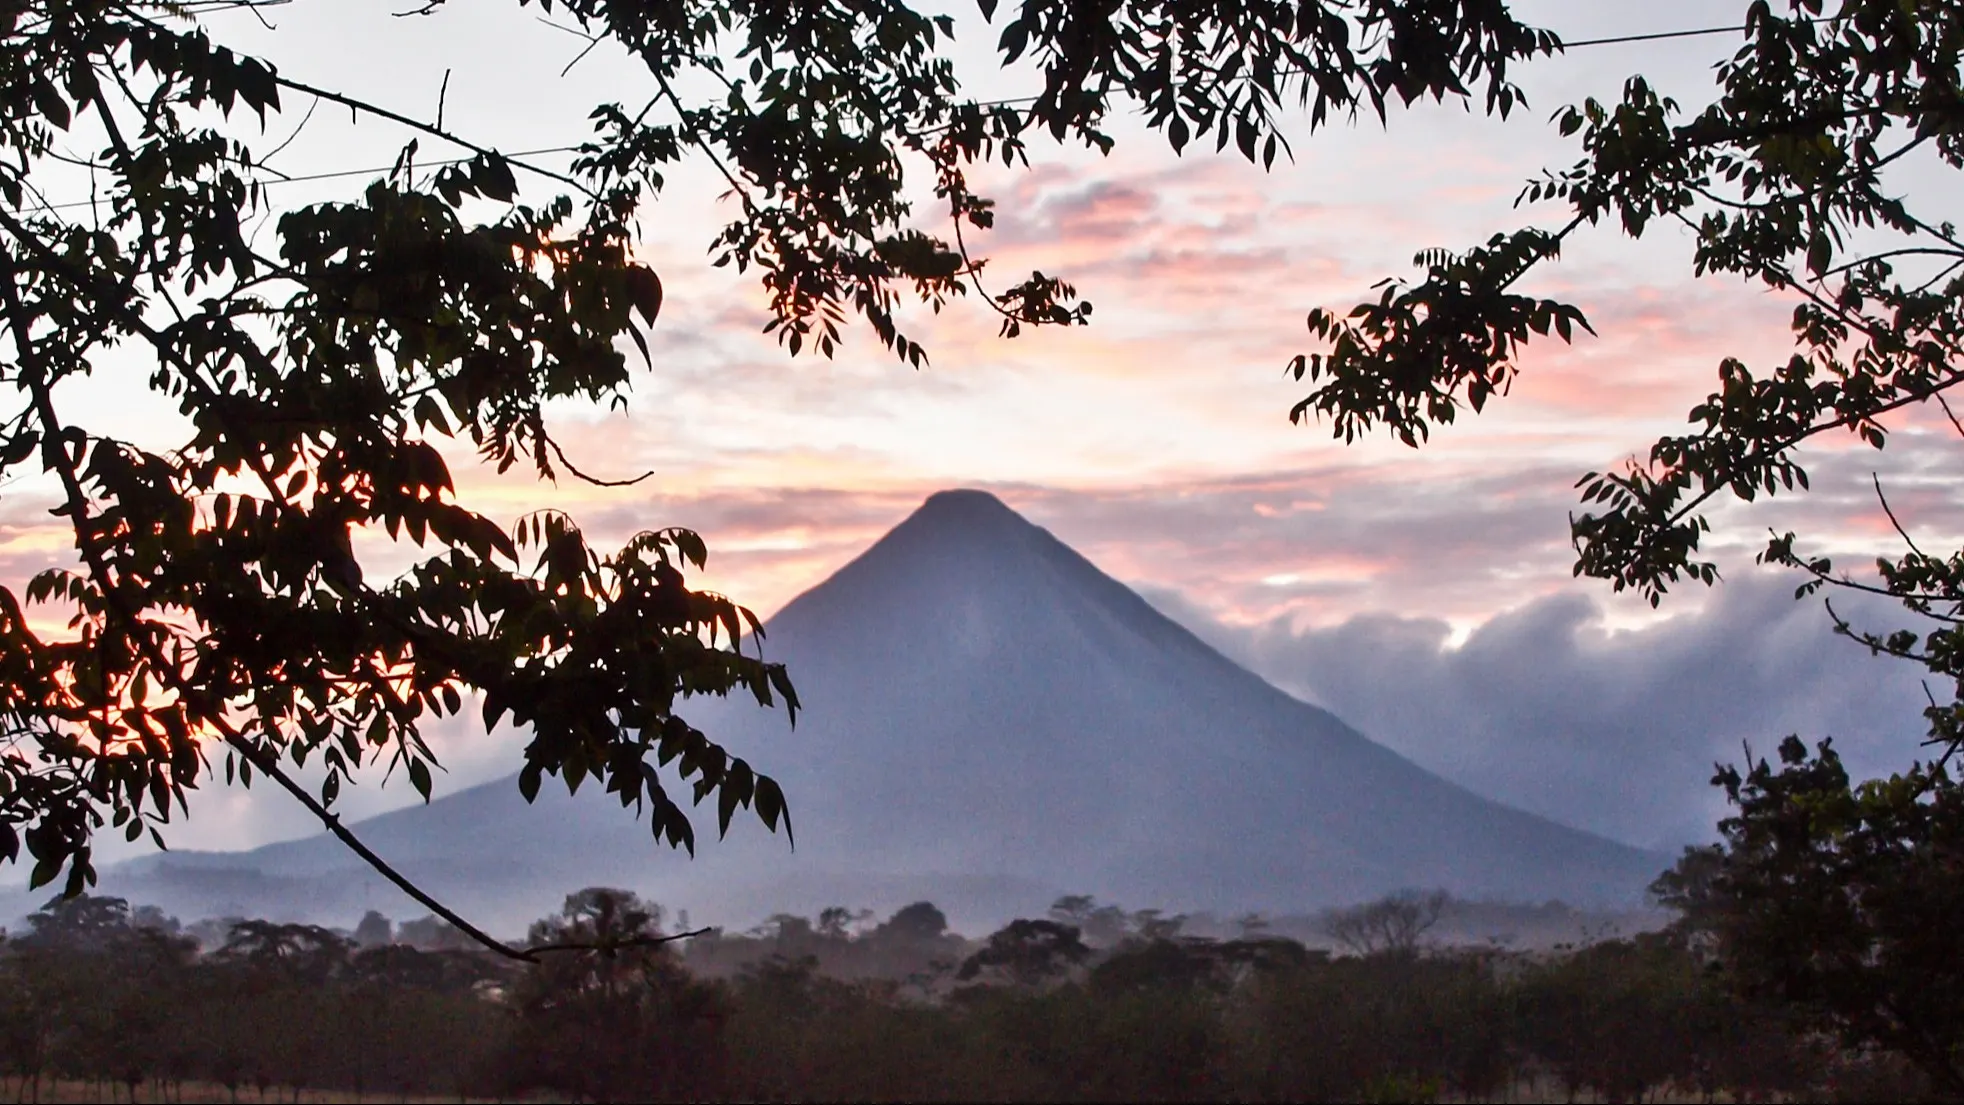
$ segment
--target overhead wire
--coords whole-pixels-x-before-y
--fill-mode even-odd
[[[1743,32],[1748,29],[1743,26],[1725,26],[1662,32],[1644,33],[1565,42],[1561,43],[1561,49],[1567,49],[1627,43],[1653,41]]]
[[[1614,36],[1561,42],[1561,50],[1698,37],[1746,31],[1745,26],[1723,26]],[[394,164],[296,175],[281,174],[259,180],[262,187],[365,176],[387,172],[394,168]],[[506,155],[509,159],[578,151],[577,144],[519,151]],[[41,205],[36,205],[36,209],[49,212],[90,207],[100,204],[103,200],[91,199]],[[977,102],[978,107],[996,107],[1033,101],[1039,97],[1026,96]],[[424,165],[432,168],[466,163],[471,157],[428,160]],[[237,0],[210,0],[215,4],[234,7]],[[282,3],[286,0],[270,0],[271,3]]]
[[[392,171],[397,165],[388,165],[296,175],[279,174],[255,181],[262,187],[284,184],[302,183],[359,176],[365,176]],[[579,146],[569,145],[518,151],[502,156],[511,159],[577,151]],[[34,210],[55,211],[95,206],[105,201],[99,198],[34,206]],[[467,163],[475,157],[433,159],[419,164],[418,168],[435,168]]]

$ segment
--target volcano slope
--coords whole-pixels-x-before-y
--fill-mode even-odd
[[[1404,887],[1441,887],[1463,896],[1610,906],[1632,904],[1668,859],[1502,806],[1429,773],[1230,661],[1049,534],[983,491],[939,493],[860,556],[787,606],[767,623],[766,654],[787,663],[806,707],[794,732],[781,712],[723,700],[684,704],[688,719],[782,782],[791,802],[797,848],[739,816],[726,841],[714,840],[713,813],[701,811],[697,859],[657,846],[631,812],[590,788],[570,798],[553,782],[529,808],[509,778],[360,823],[359,834],[412,877],[454,905],[512,932],[583,884],[621,884],[703,920],[743,924],[776,911],[934,899],[955,919],[984,924],[1040,909],[1062,892],[1175,910],[1290,911],[1356,901]],[[191,917],[236,914],[350,922],[364,907],[404,916],[411,905],[325,836],[240,852],[150,857],[107,874],[105,889]]]

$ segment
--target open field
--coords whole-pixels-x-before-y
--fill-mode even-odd
[[[356,1095],[346,1091],[302,1089],[296,1092],[282,1087],[269,1087],[262,1093],[257,1087],[241,1086],[236,1093],[222,1086],[205,1082],[162,1085],[151,1083],[137,1087],[133,1096],[125,1085],[69,1079],[43,1079],[37,1088],[31,1081],[12,1077],[0,1078],[0,1101],[22,1103],[39,1102],[48,1105],[110,1105],[117,1102],[158,1103],[168,1102],[195,1105],[312,1105],[316,1103],[354,1103],[360,1105],[447,1105],[451,1103],[478,1103],[493,1100],[424,1095],[370,1094]]]
[[[126,1102],[183,1105],[318,1105],[491,1105],[508,1102],[518,1105],[549,1105],[569,1099],[540,1095],[517,1099],[384,1094],[355,1095],[345,1091],[271,1088],[262,1093],[255,1087],[241,1087],[236,1094],[222,1086],[196,1081],[165,1087],[153,1084],[139,1087],[133,1099],[124,1085],[76,1080],[42,1080],[37,1097],[34,1086],[20,1079],[0,1077],[0,1101],[52,1105],[112,1105]],[[1440,1096],[1437,1102],[1470,1105],[1485,1102],[1543,1105],[1572,1102],[1578,1105],[1598,1105],[1607,1099],[1586,1090],[1571,1097],[1556,1082],[1545,1080],[1517,1082],[1498,1096],[1474,1099]],[[1724,1105],[1735,1099],[1725,1093],[1712,1096],[1665,1087],[1642,1098],[1652,1105]]]

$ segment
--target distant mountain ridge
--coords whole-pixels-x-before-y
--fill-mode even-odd
[[[704,810],[697,859],[656,846],[630,814],[590,788],[570,798],[550,780],[536,807],[526,807],[509,778],[365,821],[356,829],[375,849],[444,900],[511,933],[583,884],[628,885],[704,921],[747,924],[778,910],[811,911],[831,903],[888,908],[923,896],[981,924],[1040,909],[1063,892],[1177,910],[1296,910],[1353,901],[1405,887],[1442,887],[1462,896],[1607,905],[1632,904],[1667,859],[1497,804],[1431,774],[1241,668],[989,493],[942,491],[861,555],[788,605],[767,623],[767,654],[788,664],[806,708],[794,733],[781,714],[730,701],[685,702],[682,714],[785,785],[797,831],[797,851],[743,818],[720,843]],[[188,916],[243,914],[350,922],[366,907],[405,917],[414,907],[325,835],[244,852],[149,857],[106,873],[103,888]]]

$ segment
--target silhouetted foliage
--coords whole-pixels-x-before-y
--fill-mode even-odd
[[[1090,957],[1090,949],[1080,940],[1078,929],[1047,920],[1017,920],[991,936],[983,948],[963,961],[956,975],[958,980],[969,981],[985,974],[1022,986],[1034,986],[1062,977]]]
[[[942,912],[930,902],[918,902],[902,908],[879,927],[881,934],[895,940],[917,942],[926,942],[938,939],[948,930],[948,920]]]
[[[1660,899],[1682,910],[1681,930],[1709,942],[1729,981],[1747,995],[1781,1004],[1814,1028],[1834,1033],[1848,1049],[1884,1048],[1906,1057],[1950,1098],[1964,1098],[1964,934],[1948,921],[1964,903],[1964,795],[1944,764],[1917,767],[1889,779],[1853,784],[1829,740],[1812,749],[1791,736],[1778,748],[1778,766],[1761,758],[1743,773],[1727,768],[1718,777],[1736,811],[1722,823],[1720,846],[1690,851],[1653,888]]]

